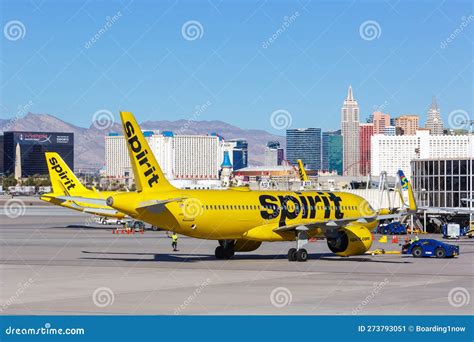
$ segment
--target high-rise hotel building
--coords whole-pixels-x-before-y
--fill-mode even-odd
[[[373,135],[371,142],[371,173],[378,176],[383,170],[390,176],[395,176],[398,170],[403,170],[407,175],[411,174],[412,161],[426,159],[469,158],[470,151],[474,151],[474,140],[471,141],[471,147],[469,147],[469,135],[432,135],[429,130],[417,130],[415,135],[392,136],[380,135]]]
[[[374,123],[361,123],[360,126],[360,165],[359,169],[361,176],[365,176],[371,173],[371,139],[374,134]]]
[[[401,130],[401,134],[399,135],[415,135],[417,130],[419,129],[419,116],[417,115],[401,115],[401,116],[395,119],[395,126]]]
[[[344,175],[353,176],[359,176],[359,163],[360,159],[359,140],[359,108],[356,100],[353,98],[352,87],[349,86],[347,98],[345,100],[341,112],[341,123],[343,142],[343,171]]]
[[[230,156],[232,156],[232,152],[235,147],[235,142],[228,142],[216,135],[174,135],[173,132],[166,131],[161,133],[147,131],[143,132],[150,146],[150,147],[165,175],[169,179],[219,179],[220,166],[223,160],[224,151],[228,151]],[[105,175],[109,177],[120,178],[131,178],[132,172],[124,135],[112,134],[105,137]]]
[[[286,147],[287,161],[296,166],[298,159],[301,159],[303,163],[311,170],[321,170],[321,128],[302,128],[300,129],[287,129],[286,134]]]
[[[437,102],[435,97],[434,96],[432,102],[431,106],[428,111],[427,115],[427,119],[425,127],[427,129],[429,129],[432,135],[442,135],[444,130],[444,127],[442,119],[440,115],[440,111],[438,107]]]

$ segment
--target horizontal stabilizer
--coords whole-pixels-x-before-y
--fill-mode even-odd
[[[101,199],[85,197],[75,196],[57,196],[59,197],[55,197],[55,198],[66,201],[71,201],[85,203],[98,205],[107,206],[106,201],[105,199]]]
[[[152,207],[157,207],[162,206],[166,204],[171,202],[175,202],[180,201],[186,199],[184,198],[171,198],[173,199],[161,200],[152,200],[141,202],[137,207],[137,209],[140,209]]]

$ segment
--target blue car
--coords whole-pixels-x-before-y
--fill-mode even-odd
[[[381,234],[388,235],[402,235],[407,233],[406,227],[404,225],[399,222],[392,222],[388,224],[381,224],[378,228],[377,232]]]
[[[428,257],[447,258],[451,258],[459,255],[459,246],[447,244],[443,242],[432,239],[420,239],[416,241],[405,244],[402,248],[402,254],[411,254],[415,257]]]

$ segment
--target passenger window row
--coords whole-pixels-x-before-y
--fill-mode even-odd
[[[250,205],[202,205],[202,209],[211,210],[271,210],[275,208],[272,206]],[[334,210],[337,208],[343,210],[356,210],[356,206],[344,206],[338,207],[330,206],[332,207],[320,206],[308,206],[308,210]],[[287,206],[288,209],[294,210],[295,206]],[[281,206],[277,208],[281,210],[285,207]]]

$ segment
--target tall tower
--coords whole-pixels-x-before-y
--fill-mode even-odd
[[[360,163],[359,170],[361,175],[364,176],[371,174],[371,138],[374,134],[374,123],[361,123],[360,126],[360,132],[359,130],[360,138]]]
[[[430,109],[428,110],[426,123],[425,128],[430,129],[431,136],[432,135],[442,135],[443,133],[444,126],[442,121],[436,99],[434,96],[432,102]]]
[[[22,173],[21,156],[21,151],[19,143],[17,143],[15,151],[15,159],[14,174],[15,178],[17,181],[21,181],[22,177]]]
[[[321,128],[302,128],[298,129],[286,129],[286,157],[287,161],[296,166],[298,159],[301,159],[308,168],[316,171],[321,169]]]
[[[341,124],[343,140],[343,174],[350,176],[359,176],[359,158],[360,154],[359,147],[359,108],[356,100],[354,100],[351,86],[349,86],[347,98],[344,101],[341,111]]]
[[[221,177],[221,183],[223,187],[229,187],[231,183],[232,171],[232,165],[230,161],[229,153],[228,151],[224,151],[224,156],[223,161],[221,165],[221,174],[220,179]]]

